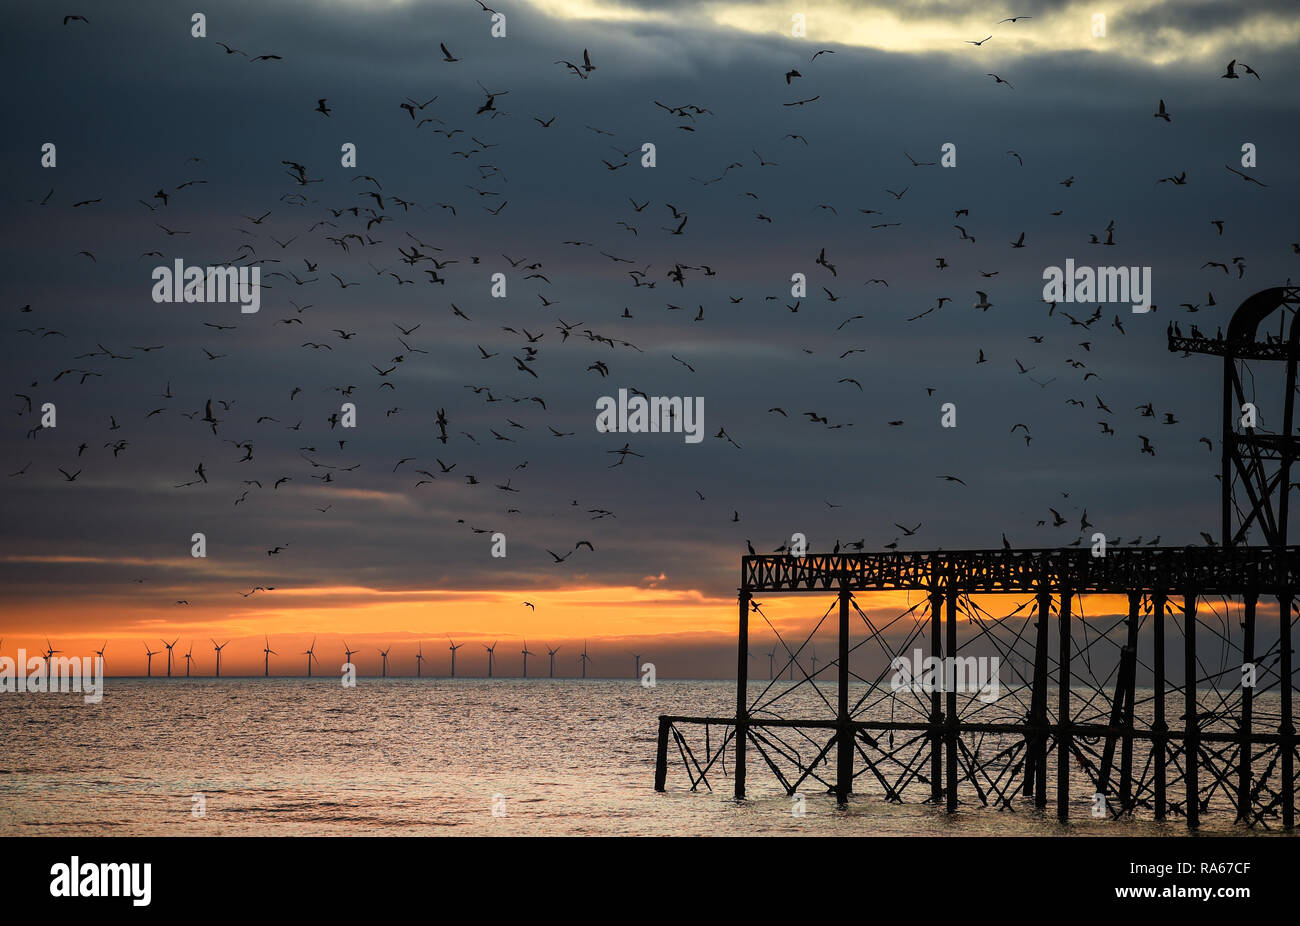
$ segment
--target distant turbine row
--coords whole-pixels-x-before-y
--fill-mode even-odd
[[[313,677],[313,663],[322,665],[314,652],[318,638],[314,637],[311,646],[300,654],[306,657],[307,677]],[[173,674],[173,650],[179,640],[161,641],[167,652],[166,677],[171,678]],[[218,643],[210,637],[215,655],[215,677],[221,677],[221,651],[231,642]],[[456,653],[465,643],[457,644],[449,636],[450,677],[456,677]],[[269,645],[269,636],[264,636],[264,677],[270,677],[270,655],[280,655]],[[495,651],[499,640],[490,645],[482,644],[488,655],[488,678],[494,677],[495,665]],[[146,677],[152,677],[152,658],[162,650],[153,650],[148,642],[144,642],[146,657]],[[385,649],[376,649],[381,658],[381,677],[387,677],[391,645]],[[579,657],[581,678],[587,678],[587,664],[592,661],[584,640],[584,648]],[[194,664],[192,641],[188,650],[183,654],[185,661],[185,677],[192,677]],[[549,658],[549,677],[555,678],[555,658],[561,647],[551,647],[546,647]],[[523,657],[523,678],[528,678],[527,657],[536,654],[529,650],[525,639],[521,653]],[[416,653],[417,677],[422,677],[424,656],[422,641]],[[345,663],[352,663],[353,655],[362,651],[351,647],[343,640]],[[47,638],[47,645],[43,655],[48,664],[50,657],[63,651],[54,649]],[[641,675],[641,654],[629,654],[634,656],[636,667],[635,678]],[[106,641],[95,653],[102,661],[107,645]]]

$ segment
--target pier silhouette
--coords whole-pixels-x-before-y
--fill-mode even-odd
[[[1170,351],[1221,356],[1224,364],[1220,542],[1202,546],[1140,546],[1083,548],[743,555],[739,581],[736,706],[732,717],[660,716],[654,788],[667,790],[671,743],[691,790],[709,788],[729,772],[735,799],[750,793],[750,763],[755,757],[789,797],[815,782],[845,804],[856,791],[893,802],[928,801],[953,811],[969,803],[1005,810],[1048,807],[1051,789],[1059,822],[1087,795],[1094,817],[1181,817],[1194,829],[1206,814],[1230,813],[1244,826],[1294,828],[1296,748],[1293,645],[1300,549],[1287,543],[1291,466],[1300,447],[1293,422],[1300,341],[1300,288],[1284,286],[1258,292],[1236,309],[1225,337],[1169,332]],[[893,686],[893,663],[918,648],[938,663],[990,652],[1010,676],[996,701],[951,684],[921,689]],[[788,642],[763,612],[758,594],[834,597],[803,643]],[[786,659],[755,696],[749,686],[749,636],[757,620],[766,625]],[[1257,406],[1258,362],[1281,362],[1281,412],[1265,415]],[[834,611],[838,653],[809,674],[799,660]],[[872,595],[918,592],[919,600],[891,620],[881,621]],[[1084,605],[1092,595],[1124,596],[1128,609],[1116,615],[1085,616]],[[884,657],[886,669],[863,676],[850,669],[853,655]],[[1266,647],[1257,635],[1276,608],[1276,639]],[[820,706],[819,716],[789,716],[799,699]],[[1181,635],[1181,672],[1166,659]],[[1014,603],[991,614],[985,605],[1009,599]],[[817,683],[833,679],[834,702]],[[1281,421],[1278,432],[1265,431],[1263,421]],[[1266,543],[1247,545],[1253,531]],[[778,681],[788,668],[793,684]]]

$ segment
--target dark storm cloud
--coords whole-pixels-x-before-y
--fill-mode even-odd
[[[1175,28],[1185,32],[1211,35],[1217,32],[1229,30],[1268,16],[1293,17],[1294,5],[1282,0],[1263,0],[1245,5],[1227,0],[1192,0],[1192,2],[1167,2],[1144,9],[1124,12],[1122,20],[1126,27],[1135,27],[1144,29]]]
[[[477,7],[228,4],[207,9],[209,41],[188,38],[188,19],[167,4],[88,7],[89,28],[63,27],[47,8],[32,3],[5,12],[15,72],[27,76],[6,136],[5,363],[11,392],[59,404],[60,428],[28,439],[34,415],[13,416],[3,436],[6,473],[33,466],[6,485],[5,555],[123,555],[182,564],[142,568],[159,582],[247,588],[267,582],[400,588],[628,584],[665,572],[669,584],[726,593],[746,538],[768,551],[801,530],[817,549],[860,538],[873,550],[897,537],[894,522],[926,525],[905,547],[1068,544],[1082,514],[1110,534],[1190,542],[1216,522],[1215,459],[1196,438],[1217,438],[1217,365],[1167,353],[1163,330],[1182,302],[1219,304],[1179,318],[1211,332],[1244,297],[1293,274],[1296,194],[1286,153],[1294,148],[1294,55],[1260,53],[1265,82],[1080,53],[1019,57],[896,55],[844,47],[811,63],[784,39],[684,24],[552,22],[527,7],[509,10],[509,39],[493,40]],[[245,243],[314,284],[264,277],[263,310],[152,303],[148,271],[177,257],[202,265],[234,260]],[[1152,266],[1157,312],[1143,317],[1111,305],[1090,329],[1068,324],[1096,307],[1042,305],[1042,269],[1065,262]],[[594,401],[623,387],[705,399],[706,438],[596,434]],[[135,569],[70,568],[5,565],[6,587],[27,598],[127,583]],[[1213,30],[1231,24],[1227,5],[1203,4],[1144,13],[1146,25]],[[411,233],[450,260],[440,286],[398,258]],[[378,177],[390,220],[375,226],[328,210],[375,205],[359,175]],[[1228,174],[1246,140],[1259,146],[1261,189]],[[352,385],[362,426],[349,436],[326,423]],[[439,97],[427,110],[455,139],[416,127],[399,103]],[[525,341],[502,327],[539,334],[536,380],[513,365]],[[215,555],[200,566],[184,567],[192,531],[206,531]],[[233,402],[216,436],[198,419],[208,398]],[[946,141],[958,145],[958,168],[912,167],[903,154],[933,162]],[[474,527],[507,532],[510,558],[494,561]],[[587,81],[553,62],[586,49],[598,68]],[[541,262],[551,284],[524,280],[500,255]],[[383,243],[344,251],[323,236],[368,232]],[[555,567],[548,555],[587,537],[597,546]],[[301,161],[321,184],[295,185],[280,161]],[[44,140],[59,143],[60,167],[42,171],[36,157]],[[791,273],[808,274],[809,296],[791,313]],[[222,52],[216,41],[285,60],[254,63]],[[1245,279],[1201,266],[1245,255]],[[510,299],[488,298],[489,273],[508,273]],[[653,102],[709,108],[693,120],[676,119]],[[483,83],[508,117],[477,116]],[[342,142],[359,145],[358,170],[338,167]],[[958,428],[939,429],[940,402],[957,404]],[[132,360],[73,359],[103,344]],[[668,202],[691,216],[682,236],[673,236]],[[656,288],[634,288],[626,270],[647,267]],[[610,468],[625,440],[646,457]],[[645,141],[659,148],[654,171],[637,166]],[[1114,219],[1117,247],[1088,245]],[[447,408],[449,443],[439,443],[433,413]],[[851,427],[831,431],[802,416],[810,410]],[[717,271],[688,270],[683,287],[666,277],[675,263]],[[203,460],[210,483],[179,490]],[[1052,530],[1050,506],[1069,517],[1070,527]],[[1140,456],[1138,433],[1150,437],[1157,456]],[[1175,121],[1151,118],[1163,96]],[[636,346],[590,342],[581,329]],[[813,263],[823,246],[838,276]],[[1156,182],[1186,169],[1187,187]],[[494,146],[463,159],[473,137]],[[963,5],[911,7],[918,17]],[[80,384],[67,367],[102,373]],[[953,301],[911,323],[941,295]],[[464,60],[444,65],[439,41]],[[71,486],[57,468],[86,470]],[[1050,4],[1015,9],[1048,18]],[[393,322],[415,331],[401,347]],[[994,308],[972,309],[980,288]],[[116,460],[106,442],[130,441]],[[577,326],[563,342],[558,319]]]

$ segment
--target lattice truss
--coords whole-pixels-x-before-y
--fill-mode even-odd
[[[1297,363],[1300,358],[1300,326],[1295,322],[1300,301],[1300,287],[1287,285],[1261,291],[1246,299],[1232,315],[1226,335],[1220,328],[1212,337],[1191,325],[1190,337],[1174,322],[1169,323],[1168,350],[1187,356],[1194,353],[1220,357],[1223,362],[1223,394],[1220,490],[1222,529],[1221,542],[1229,545],[1245,543],[1252,537],[1273,547],[1287,544],[1291,465],[1300,454],[1300,442],[1295,431],[1295,396],[1298,388]]]
[[[1195,795],[1194,820],[1207,813],[1232,813],[1237,821],[1266,828],[1279,824],[1284,806],[1283,750],[1295,760],[1294,717],[1283,717],[1283,669],[1276,599],[1259,599],[1258,610],[1239,596],[1107,595],[1107,602],[1128,599],[1127,613],[1088,613],[1089,602],[1106,603],[1097,594],[1069,596],[1067,660],[1061,659],[1061,595],[1027,594],[927,595],[888,619],[870,605],[880,592],[844,593],[851,615],[846,726],[840,721],[838,652],[817,662],[814,644],[834,629],[838,594],[801,642],[787,639],[755,600],[749,603],[749,625],[762,639],[775,639],[778,656],[769,664],[770,681],[747,686],[743,717],[748,764],[771,772],[757,783],[788,794],[839,791],[837,746],[852,737],[851,791],[893,802],[945,801],[949,808],[978,805],[1008,811],[1047,806],[1048,781],[1056,782],[1057,796],[1095,817],[1188,815],[1188,801]],[[737,768],[737,718],[661,717],[660,751],[671,753],[690,790],[711,789]],[[999,697],[991,700],[988,689],[934,692],[896,685],[895,658],[914,660],[917,649],[926,655],[998,657]],[[1154,649],[1162,637],[1167,661],[1194,676],[1194,702],[1188,703],[1186,685],[1170,681]],[[1269,645],[1255,649],[1255,624],[1268,628]],[[1254,688],[1242,686],[1245,664],[1253,665]],[[1062,715],[1061,676],[1064,661],[1069,683]],[[1285,597],[1292,634],[1298,607]],[[864,675],[853,668],[868,663],[881,669]],[[1004,613],[985,610],[1008,600]],[[1062,777],[1061,756],[1071,765]]]

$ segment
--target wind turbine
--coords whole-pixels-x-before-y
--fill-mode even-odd
[[[215,639],[210,638],[211,642],[213,642],[216,655],[216,673],[215,677],[220,678],[220,668],[221,652],[224,647],[228,645],[229,640],[224,643],[219,645],[215,643]]]
[[[382,657],[382,677],[386,677],[387,672],[388,658],[389,651],[391,650],[391,643],[390,646],[387,650],[379,650]]]
[[[145,642],[147,657],[147,677],[151,677],[151,665],[152,657],[156,652],[149,649],[149,645]]]
[[[497,645],[497,641],[494,641],[494,644],[490,647],[484,645],[488,655],[488,676],[489,678],[493,677],[493,663],[495,646]]]
[[[173,649],[179,638],[178,638],[169,644],[164,639],[161,641],[167,649],[167,678],[171,677]]]
[[[191,665],[193,657],[192,656],[192,641],[191,646],[185,655],[186,661],[186,678],[190,677]]]
[[[586,663],[592,660],[587,653],[587,641],[584,639],[584,649],[580,657],[580,662],[582,669],[582,678],[586,679]]]
[[[554,679],[554,663],[555,655],[561,647],[550,648],[548,644],[547,648],[550,662],[550,677]]]
[[[269,647],[269,637],[264,636],[264,677],[269,677],[269,655],[274,654],[278,655],[278,653]]]
[[[637,654],[633,653],[636,665],[634,679],[639,679],[641,674],[640,668],[641,664],[641,654]]]
[[[770,681],[774,679],[774,670],[775,644],[769,654],[769,679]]]
[[[527,678],[527,659],[529,655],[534,655],[527,648],[526,637],[524,640],[524,647],[522,651],[523,657],[523,678]]]
[[[344,639],[345,653],[345,659],[346,663],[352,663],[352,655],[360,650],[351,650]]]
[[[55,654],[63,652],[52,648],[49,640],[47,637],[47,649],[45,653],[45,657],[47,672],[47,688],[52,676],[52,666],[50,662],[50,657]]]
[[[416,657],[417,663],[417,678],[422,677],[422,662],[423,658],[422,649],[422,642],[420,642]]]
[[[812,666],[812,672],[811,676],[815,684],[817,672],[817,659],[815,651],[815,643],[812,648],[811,662]]]
[[[315,660],[319,665],[319,660],[314,653],[314,648],[316,644],[316,638],[314,635],[312,646],[302,654],[308,656],[307,665],[307,677],[312,677],[312,661]]]
[[[453,640],[449,637],[448,637],[450,645],[449,649],[451,653],[451,677],[455,678],[455,673],[456,651],[465,644],[455,644]]]

